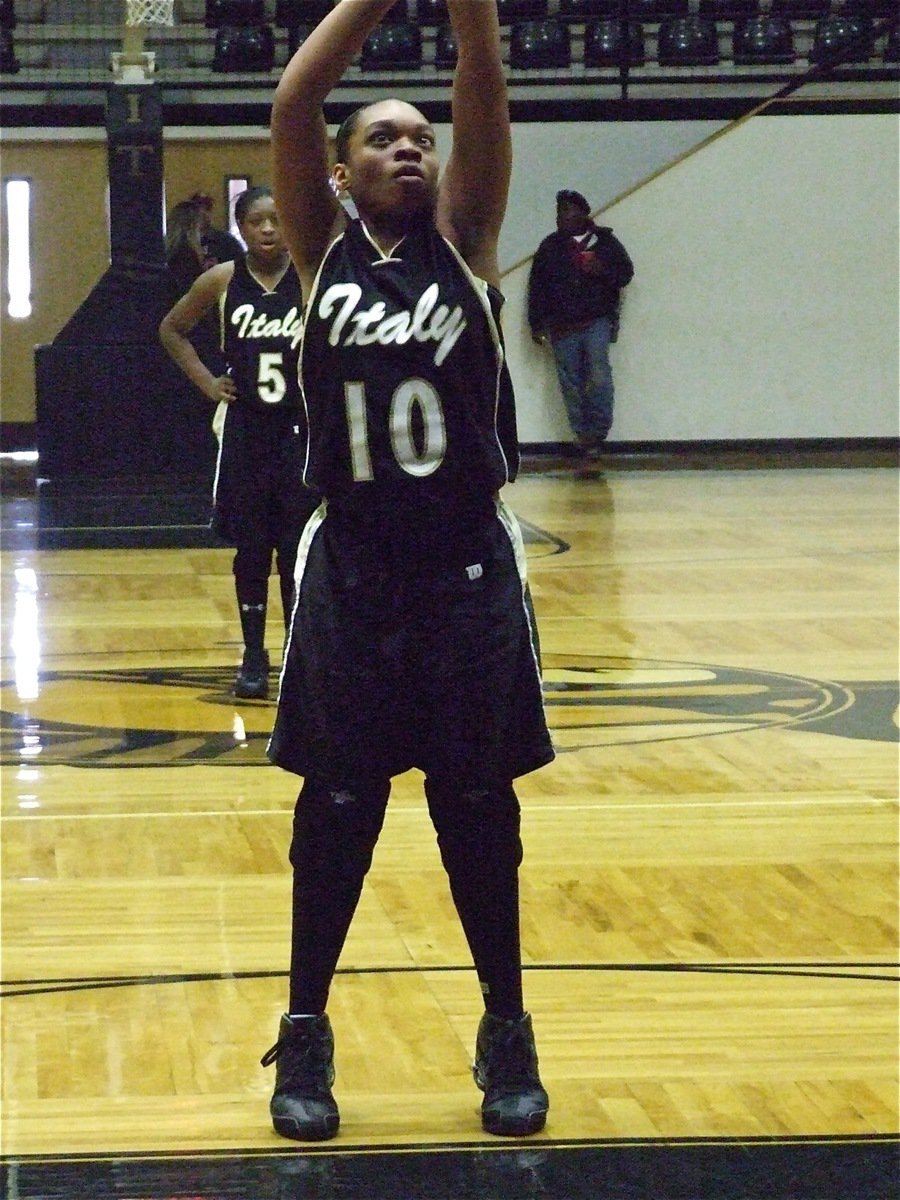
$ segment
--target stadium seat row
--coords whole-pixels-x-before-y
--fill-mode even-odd
[[[664,67],[713,67],[721,63],[743,66],[786,65],[794,62],[864,64],[877,57],[885,63],[897,63],[897,26],[870,14],[850,12],[849,6],[814,19],[791,19],[774,7],[815,3],[819,0],[773,0],[765,13],[756,9],[757,0],[729,0],[731,18],[703,16],[702,8],[725,10],[724,0],[693,0],[697,12],[649,19],[649,9],[687,5],[687,0],[628,0],[630,10],[645,13],[645,19],[593,15],[578,23],[560,18],[566,2],[571,14],[616,5],[620,0],[557,0],[557,15],[518,21],[504,31],[504,59],[513,71],[563,72],[572,66],[589,69],[641,67],[649,63]],[[266,17],[265,0],[205,0],[204,22],[183,23],[169,32],[172,44],[158,54],[160,67],[207,66],[218,72],[269,72],[286,53]],[[456,48],[450,23],[431,26],[400,18],[415,4],[417,15],[439,16],[443,0],[401,0],[391,11],[392,20],[384,22],[368,37],[358,60],[363,72],[415,73],[424,66],[450,70],[456,61]],[[44,26],[31,22],[23,29],[25,66],[101,69],[109,60],[109,48],[96,25]],[[331,4],[331,0],[276,0],[276,24],[287,30],[287,51],[297,44]],[[0,0],[0,73],[13,74],[21,67],[12,38],[17,20],[13,0]],[[516,0],[518,11],[546,7],[548,0]],[[296,12],[314,19],[301,26],[287,23]],[[882,0],[852,0],[853,5],[877,6]]]

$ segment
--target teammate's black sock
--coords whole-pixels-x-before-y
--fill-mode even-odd
[[[284,619],[285,633],[289,634],[293,608],[294,592],[294,581],[292,575],[287,577],[280,575],[279,579]]]
[[[266,603],[254,604],[241,601],[239,605],[240,618],[245,651],[245,666],[261,667],[265,662]]]
[[[295,583],[296,543],[292,542],[289,547],[279,546],[276,550],[276,562],[284,617],[285,633],[289,634],[295,594]]]

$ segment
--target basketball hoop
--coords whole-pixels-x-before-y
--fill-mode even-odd
[[[154,25],[161,26],[172,26],[174,22],[174,0],[125,0],[125,23],[127,27],[148,26]]]
[[[122,51],[111,54],[111,66],[116,83],[126,84],[148,84],[153,82],[155,71],[155,53],[144,49],[145,29],[152,26],[165,27],[174,25],[174,0],[124,0],[125,17]]]

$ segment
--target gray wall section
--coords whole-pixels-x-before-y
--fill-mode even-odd
[[[647,179],[725,126],[723,121],[584,123],[549,124],[537,122],[513,126],[514,168],[508,210],[500,242],[501,265],[505,271],[521,259],[532,255],[540,239],[555,228],[555,193],[562,188],[574,189],[585,195],[594,210],[607,207],[625,192]]]
[[[529,261],[521,261],[553,227],[555,190],[575,186],[598,208],[621,196],[603,215],[635,259],[636,277],[626,293],[621,338],[612,351],[617,395],[612,441],[897,437],[898,427],[898,119],[895,114],[754,117],[729,129],[710,123],[537,124],[516,127],[514,177],[501,251],[506,304],[504,326],[518,401],[520,439],[527,444],[571,439],[550,355],[531,343],[525,315]],[[649,183],[623,196],[629,187],[650,175]],[[719,127],[725,131],[688,155]]]

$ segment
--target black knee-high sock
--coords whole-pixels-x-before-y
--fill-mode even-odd
[[[522,1016],[523,1009],[519,912],[518,869],[522,856],[519,803],[512,787],[464,790],[426,779],[425,789],[443,863],[448,875],[452,896],[470,947],[487,1010],[497,1016],[512,1018]]]
[[[307,778],[296,804],[290,859],[294,869],[293,884],[292,939],[289,1011],[293,1014],[314,1014],[324,1012],[333,975],[371,862],[373,850],[382,827],[390,786],[389,780],[367,783],[364,787],[336,789]]]
[[[239,547],[234,557],[233,568],[235,587],[243,639],[247,657],[254,664],[261,664],[264,659],[268,579],[271,568],[271,550],[255,547]]]
[[[295,589],[294,573],[296,558],[296,545],[289,548],[279,548],[276,555],[276,559],[284,619],[285,633],[289,634],[294,601]]]
[[[242,633],[247,659],[254,665],[263,662],[265,654],[266,604],[252,604],[244,602],[239,602],[239,609]]]

